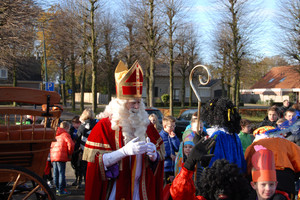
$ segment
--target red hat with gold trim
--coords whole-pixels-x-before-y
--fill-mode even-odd
[[[273,153],[271,150],[267,149],[261,145],[255,145],[254,148],[256,152],[253,154],[252,159],[252,167],[253,165],[252,172],[252,178],[253,182],[275,181],[276,181],[276,173],[274,157]]]
[[[135,62],[129,70],[126,65],[121,61],[120,61],[115,71],[116,90],[117,98],[122,99],[131,99],[140,98],[142,97],[143,79],[143,72],[141,67],[137,60]]]

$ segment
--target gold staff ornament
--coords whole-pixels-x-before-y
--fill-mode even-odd
[[[189,81],[194,93],[198,100],[198,105],[197,122],[197,132],[195,133],[199,134],[200,122],[200,115],[201,105],[200,88],[198,91],[197,88],[194,86],[193,81],[193,76],[197,70],[198,71],[200,72],[198,76],[198,80],[200,85],[207,85],[210,81],[212,77],[210,72],[208,68],[206,66],[202,65],[196,65],[191,71],[189,77]],[[207,77],[205,81],[204,78],[204,77]],[[205,75],[207,76],[204,76]]]

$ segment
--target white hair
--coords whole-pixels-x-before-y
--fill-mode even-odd
[[[116,98],[113,98],[110,102],[106,107],[104,111],[98,115],[97,114],[97,118],[104,118],[108,117],[111,121],[111,126],[112,130],[116,130],[121,126],[125,144],[129,142],[131,140],[136,137],[139,137],[141,141],[145,141],[145,134],[148,126],[150,122],[148,118],[148,114],[145,110],[145,105],[141,99],[139,110],[138,108],[137,112],[132,112],[132,110],[128,110],[126,107],[126,103],[129,101]]]

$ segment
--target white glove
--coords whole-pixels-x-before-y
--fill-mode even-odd
[[[151,142],[149,137],[147,137],[146,140],[147,144],[146,142],[147,148],[147,154],[149,157],[151,161],[155,161],[157,158],[156,146]]]
[[[146,153],[147,149],[147,146],[145,142],[143,141],[139,141],[138,142],[139,138],[138,136],[127,143],[125,146],[118,150],[108,153],[103,154],[103,162],[105,167],[108,167],[116,163],[122,159],[127,156],[133,155],[142,154]]]
[[[128,156],[131,155],[143,154],[146,153],[147,149],[147,146],[145,142],[143,141],[138,141],[139,139],[139,137],[137,137],[128,142],[125,146],[121,148],[123,150],[124,154]]]
[[[103,163],[105,167],[109,167],[116,163],[125,157],[126,157],[126,156],[122,150],[122,147],[121,149],[114,151],[110,153],[104,153],[103,156]]]

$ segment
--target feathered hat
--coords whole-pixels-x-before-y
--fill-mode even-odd
[[[120,61],[115,71],[116,91],[117,98],[122,99],[131,99],[140,98],[142,97],[143,79],[143,72],[142,68],[138,62],[139,61],[135,61],[135,62],[129,70],[126,65],[121,61]]]

